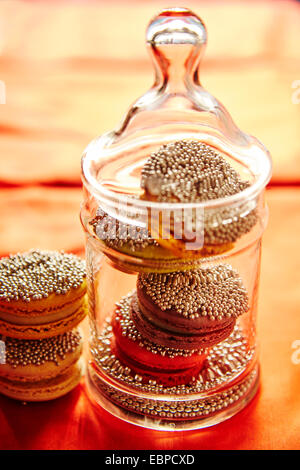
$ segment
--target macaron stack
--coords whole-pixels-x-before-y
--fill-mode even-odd
[[[73,255],[60,252],[33,250],[25,253],[13,255],[0,259],[0,341],[4,344],[5,356],[0,365],[0,392],[12,398],[24,401],[41,401],[54,399],[67,393],[77,385],[82,375],[82,367],[80,359],[82,348],[82,338],[77,326],[87,314],[85,264],[81,259]]]
[[[164,274],[154,273],[140,273],[137,282],[137,290],[130,294],[117,305],[112,321],[111,353],[132,375],[143,383],[152,383],[170,387],[189,384],[197,379],[205,366],[210,349],[230,336],[234,329],[237,318],[248,310],[248,298],[247,293],[237,272],[228,265],[221,265],[210,268]]]
[[[157,384],[168,387],[185,384],[191,381],[200,371],[206,358],[205,351],[201,348],[185,348],[183,343],[179,341],[171,346],[164,340],[163,336],[158,338],[149,334],[144,334],[145,330],[144,325],[140,325],[141,322],[136,322],[136,314],[140,313],[138,300],[135,292],[121,301],[117,306],[112,321],[112,326],[113,334],[110,347],[112,353],[128,372],[128,375],[132,375],[137,381],[147,384]],[[155,327],[151,330],[157,335],[159,335]]]
[[[240,237],[250,231],[257,221],[257,211],[253,210],[240,212],[236,209],[224,210],[204,214],[204,238],[202,248],[188,251],[183,238],[176,238],[172,231],[176,225],[176,217],[171,222],[171,232],[166,232],[163,222],[149,233],[146,229],[142,231],[140,240],[130,239],[130,232],[124,223],[118,222],[116,232],[109,231],[110,218],[99,209],[96,217],[91,223],[96,234],[101,238],[104,228],[107,236],[102,238],[109,248],[146,259],[169,259],[168,271],[164,271],[163,263],[153,271],[138,267],[136,290],[129,294],[118,303],[107,331],[111,328],[109,352],[105,346],[107,339],[103,338],[103,356],[99,361],[107,373],[133,386],[157,393],[180,393],[192,384],[196,384],[191,390],[200,390],[205,379],[208,384],[213,375],[210,365],[223,350],[226,355],[230,341],[240,343],[237,318],[249,311],[249,301],[247,292],[239,273],[230,265],[215,258],[211,261],[209,257],[228,251]],[[149,156],[142,170],[141,179],[142,199],[162,203],[193,203],[228,197],[246,189],[250,183],[241,180],[240,176],[222,156],[209,146],[200,142],[184,140],[165,145]],[[222,357],[215,369],[217,376],[229,377],[240,350],[235,356]],[[193,260],[188,269],[178,269],[179,263],[171,260]],[[205,258],[206,264],[192,262]],[[224,343],[224,348],[219,350],[218,346]],[[192,217],[189,224],[196,224]]]

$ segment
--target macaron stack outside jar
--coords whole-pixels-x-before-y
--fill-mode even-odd
[[[51,400],[63,396],[77,386],[82,376],[84,363],[81,358],[83,343],[81,332],[78,325],[87,315],[85,262],[74,255],[61,252],[40,250],[35,249],[28,252],[15,254],[0,259],[0,393],[12,398],[26,402]]]
[[[147,27],[147,43],[155,65],[155,82],[152,88],[134,103],[119,128],[100,137],[88,146],[81,161],[85,198],[81,213],[81,219],[86,233],[87,281],[91,332],[88,365],[88,389],[93,399],[114,415],[141,426],[159,429],[191,429],[209,426],[228,418],[243,408],[255,396],[259,383],[259,367],[257,354],[256,317],[261,240],[267,217],[263,193],[271,172],[270,157],[263,145],[237,128],[223,106],[199,84],[200,58],[206,42],[206,30],[201,20],[189,10],[175,8],[162,11]]]

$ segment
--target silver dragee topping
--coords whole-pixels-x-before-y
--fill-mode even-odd
[[[181,400],[171,399],[164,401],[160,399],[148,399],[140,396],[140,398],[119,390],[103,381],[99,381],[99,386],[109,399],[118,405],[136,413],[156,419],[160,422],[164,418],[181,419],[202,417],[206,417],[225,410],[240,399],[246,396],[254,382],[257,372],[254,370],[241,382],[223,391],[201,399],[191,400],[189,396],[187,400]],[[161,394],[168,394],[170,389],[173,396],[176,395],[182,396],[194,393],[193,389],[198,390],[196,386],[192,388],[190,384],[186,385],[179,385],[173,389],[161,388],[157,385],[150,387],[150,385],[143,386],[135,379],[134,383],[130,382],[129,385],[139,389],[149,388],[152,394],[157,395],[161,398]],[[208,389],[208,386],[203,386],[204,390]]]
[[[174,272],[165,274],[153,273],[148,274],[144,273],[139,274],[137,287],[143,290],[161,310],[165,311],[170,309],[174,309],[185,317],[193,319],[203,316],[207,316],[210,320],[219,320],[232,317],[236,318],[248,310],[248,298],[246,290],[237,272],[228,265],[220,265],[216,267],[183,272]]]
[[[70,289],[79,287],[85,278],[85,262],[76,256],[71,254],[66,254],[62,252],[48,251],[32,250],[22,254],[21,253],[0,259],[0,300],[13,301],[21,300],[28,302],[32,300],[39,300],[43,298],[47,298],[51,293],[62,294],[66,294]]]
[[[81,340],[81,336],[78,330],[74,330],[57,336],[40,340],[26,340],[9,338],[0,335],[0,339],[5,342],[5,356],[6,362],[15,368],[18,366],[34,365],[39,366],[47,362],[54,362],[57,366],[60,360],[63,360],[68,353],[73,353],[78,347]]]
[[[242,191],[249,186],[249,182],[241,180],[240,176],[228,162],[222,156],[209,146],[203,143],[196,141],[182,140],[163,145],[157,151],[152,153],[146,162],[142,170],[141,179],[141,187],[157,198],[158,202],[200,202],[230,196]]]
[[[172,202],[193,203],[229,197],[238,193],[250,186],[249,181],[242,181],[239,175],[223,156],[207,145],[197,141],[181,140],[161,146],[158,151],[152,153],[146,162],[141,173],[141,188],[151,195],[156,197],[158,202]],[[214,245],[235,242],[238,238],[250,231],[257,221],[257,213],[253,204],[244,203],[240,206],[222,209],[204,210],[204,243]],[[189,223],[185,222],[186,228],[195,231],[195,219],[193,215],[190,228]]]

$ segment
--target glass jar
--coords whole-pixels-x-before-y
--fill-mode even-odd
[[[188,9],[171,8],[163,11],[150,22],[147,31],[147,42],[155,67],[154,86],[133,104],[119,128],[96,139],[85,150],[82,160],[82,175],[84,192],[81,219],[85,231],[90,327],[90,353],[87,366],[88,390],[94,400],[112,414],[122,419],[148,428],[172,430],[200,428],[213,425],[230,417],[243,408],[255,396],[259,383],[259,366],[257,353],[256,318],[262,234],[268,218],[263,191],[271,176],[271,159],[265,147],[254,138],[238,130],[223,105],[201,86],[199,78],[200,61],[206,42],[206,30],[201,20]]]

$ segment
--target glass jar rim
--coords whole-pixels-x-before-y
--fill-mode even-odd
[[[83,154],[81,162],[81,176],[83,184],[90,193],[105,204],[114,205],[135,207],[141,210],[145,209],[160,210],[203,209],[212,209],[222,207],[231,207],[237,206],[244,202],[254,199],[266,186],[271,179],[272,169],[272,161],[268,150],[259,142],[260,146],[262,146],[265,154],[263,171],[260,172],[256,180],[245,189],[233,195],[221,198],[211,199],[206,201],[188,202],[160,202],[145,200],[126,195],[125,193],[118,193],[105,188],[93,175],[91,170],[93,162],[94,152],[91,151],[92,146],[98,143],[101,137],[109,136],[112,133],[108,133],[95,139],[88,145]],[[101,146],[97,146],[97,153],[101,150]]]

